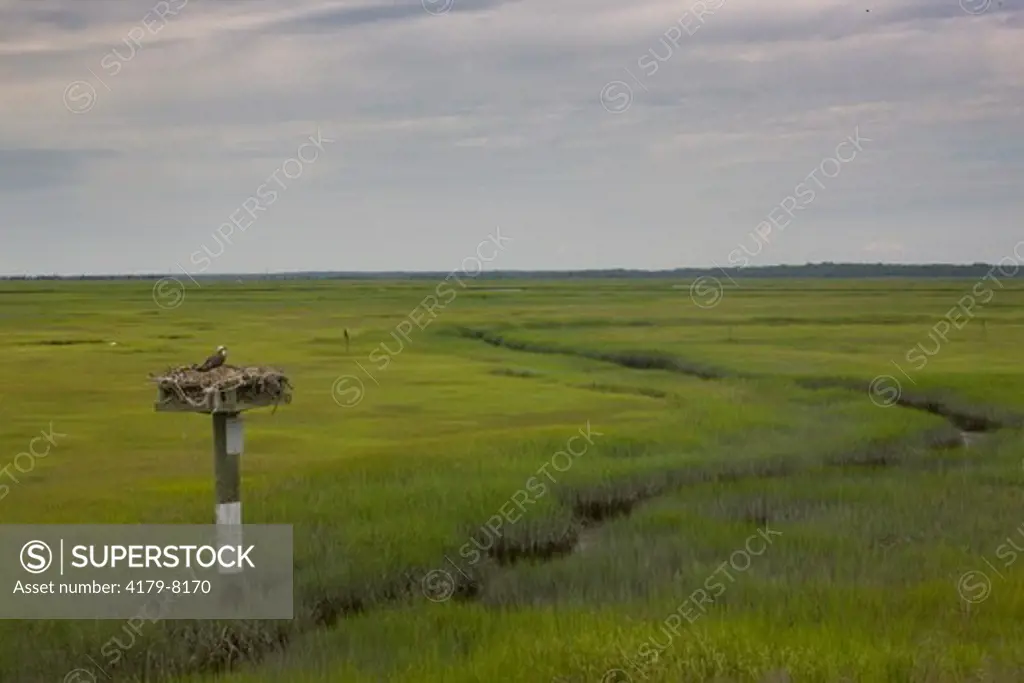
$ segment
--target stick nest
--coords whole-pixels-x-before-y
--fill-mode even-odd
[[[170,368],[160,375],[150,375],[151,380],[163,391],[196,408],[205,408],[211,404],[214,394],[224,391],[235,391],[239,403],[271,398],[276,403],[289,401],[292,388],[289,379],[278,369],[263,367],[242,367],[223,365],[210,371],[201,372],[189,366]]]

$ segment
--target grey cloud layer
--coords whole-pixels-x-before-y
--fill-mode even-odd
[[[155,2],[0,0],[0,75],[7,91],[0,104],[0,192],[5,198],[0,272],[92,272],[165,270],[195,250],[232,209],[318,124],[339,143],[217,267],[227,272],[275,269],[442,269],[459,256],[459,245],[500,224],[518,239],[504,267],[666,267],[719,262],[855,124],[878,143],[852,164],[794,228],[763,253],[764,263],[798,261],[813,255],[832,260],[877,260],[890,244],[894,259],[966,262],[998,257],[1021,212],[1024,75],[1019,68],[1024,12],[997,1],[973,17],[955,2],[907,0],[876,8],[842,2],[723,0],[695,34],[664,40],[688,6],[662,0],[454,0],[450,11],[435,15],[410,0],[377,3],[310,0],[191,0],[156,33],[146,32],[114,75],[100,63],[112,48],[128,56],[127,39]],[[634,95],[628,111],[612,116],[600,105],[600,89],[613,79],[629,83]],[[95,87],[95,106],[78,116],[67,111],[61,94],[76,79]],[[39,243],[41,234],[64,239],[72,249],[53,254]],[[45,204],[13,196],[27,192],[47,197]],[[637,63],[662,58],[653,74]],[[965,215],[977,221],[969,232],[959,226]]]

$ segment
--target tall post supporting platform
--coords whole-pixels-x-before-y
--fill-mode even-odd
[[[241,543],[241,524],[240,458],[242,451],[242,424],[240,415],[236,413],[213,413],[215,490],[216,495],[215,517],[220,545]]]
[[[215,512],[217,547],[242,545],[242,529],[240,463],[243,446],[243,431],[240,413],[212,412],[214,439],[214,466],[216,499]],[[222,599],[230,603],[236,603],[242,599],[243,587],[240,567],[218,567],[218,573],[224,575]]]

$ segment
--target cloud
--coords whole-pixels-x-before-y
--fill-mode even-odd
[[[454,0],[405,0],[392,4],[377,4],[347,5],[336,7],[328,7],[277,23],[269,29],[274,33],[334,33],[347,29],[356,29],[369,24],[415,20],[419,21],[430,20],[430,14],[443,14],[449,12],[454,5]],[[462,13],[485,12],[508,2],[517,0],[475,0],[471,3],[460,3],[458,11]]]
[[[432,14],[417,0],[165,0],[179,10],[154,23],[155,2],[141,5],[110,0],[0,0],[0,143],[5,187],[46,194],[50,206],[20,201],[9,209],[18,225],[44,225],[50,234],[72,234],[63,217],[69,211],[97,243],[132,234],[132,247],[79,259],[38,252],[22,230],[0,256],[0,272],[22,267],[29,252],[40,270],[166,269],[162,254],[188,255],[317,126],[339,141],[260,222],[259,229],[215,264],[224,269],[440,267],[488,224],[525,226],[506,267],[552,267],[565,262],[560,245],[595,267],[709,263],[722,257],[856,125],[876,141],[805,213],[806,230],[795,229],[763,252],[766,264],[820,254],[832,260],[857,259],[865,247],[841,232],[868,221],[907,247],[905,258],[915,260],[922,226],[933,225],[954,246],[927,248],[957,261],[981,258],[977,239],[967,246],[950,216],[977,215],[990,239],[1008,232],[1022,207],[1014,187],[1022,177],[1024,74],[1018,67],[1024,12],[994,0],[985,12],[972,16],[954,2],[895,0],[876,7],[837,0],[703,0],[706,11],[690,36],[700,6],[665,0],[454,0],[447,12]],[[621,80],[632,91],[628,110],[611,115],[601,103],[602,87]],[[89,110],[72,114],[63,96],[72,81],[81,81],[70,102]]]
[[[93,161],[97,162],[111,159],[117,155],[111,150],[95,149],[83,149],[71,150],[36,148],[0,148],[0,193],[20,193],[27,190],[38,191],[52,191],[61,187],[72,187]]]
[[[864,251],[872,254],[889,255],[902,255],[906,253],[906,248],[903,244],[895,242],[874,241],[864,245]]]

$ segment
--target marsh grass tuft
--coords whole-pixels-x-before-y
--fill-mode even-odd
[[[70,338],[72,339],[48,339],[31,342],[27,342],[28,345],[45,346],[71,346],[107,344],[107,340],[101,339]]]
[[[522,378],[535,378],[543,376],[540,372],[531,369],[521,368],[498,368],[491,371],[491,374],[498,376],[502,376]]]

